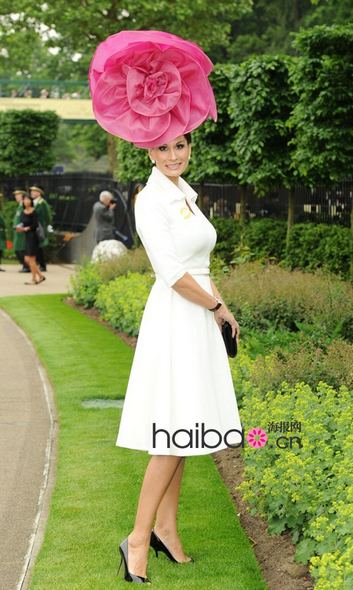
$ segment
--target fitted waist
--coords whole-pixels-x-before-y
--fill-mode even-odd
[[[208,275],[210,274],[210,270],[209,267],[197,267],[193,268],[186,268],[185,271],[192,275]],[[161,278],[160,274],[159,273],[155,273],[155,277],[157,278]]]
[[[188,272],[191,274],[197,274],[195,275],[203,274],[207,275],[210,274],[210,270],[209,267],[199,267],[195,268],[188,268],[187,271]]]

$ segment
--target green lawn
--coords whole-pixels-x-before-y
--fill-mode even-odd
[[[80,405],[83,399],[100,397],[115,398],[124,396],[134,351],[115,336],[110,330],[65,304],[61,295],[39,295],[25,297],[1,298],[0,304],[26,332],[32,340],[54,388],[59,418],[59,438],[57,476],[44,543],[37,560],[30,590],[107,590],[126,587],[121,568],[118,578],[115,571],[119,562],[118,545],[132,529],[138,495],[144,471],[150,456],[146,453],[115,446],[121,410],[116,408],[100,409],[85,409]],[[157,560],[151,549],[149,556],[148,571],[154,587],[163,590],[180,590],[181,585],[189,590],[266,590],[266,586],[248,540],[241,528],[228,491],[219,475],[211,456],[187,457],[180,501],[179,528],[186,552],[193,555],[196,563],[185,565],[173,564],[162,553]]]

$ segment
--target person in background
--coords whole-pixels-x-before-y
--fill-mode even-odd
[[[36,232],[39,222],[39,218],[34,205],[34,199],[26,194],[23,199],[23,209],[20,218],[20,223],[16,226],[16,231],[25,235],[25,259],[31,270],[32,276],[32,282],[30,283],[26,282],[25,284],[34,285],[38,284],[44,281],[46,278],[40,271],[36,262],[36,258],[38,254],[39,240]]]
[[[39,265],[41,272],[46,272],[47,270],[44,249],[49,243],[48,234],[51,228],[52,218],[51,210],[46,200],[43,198],[44,192],[42,188],[38,186],[31,186],[30,189],[30,196],[32,197],[39,221],[43,227],[45,237],[43,241],[41,241],[38,248],[37,261]]]
[[[115,239],[114,232],[114,210],[117,205],[111,192],[104,190],[99,194],[99,201],[94,204],[93,209],[93,213],[96,223],[95,237],[97,245],[100,241]]]
[[[25,256],[25,237],[23,232],[17,232],[16,228],[20,221],[21,214],[23,210],[23,198],[27,195],[26,191],[19,189],[15,189],[13,193],[18,204],[13,220],[12,226],[14,231],[13,234],[13,248],[16,256],[22,267],[18,272],[27,273],[31,272],[29,267],[24,258]]]
[[[0,212],[0,266],[3,252],[6,248],[6,242],[5,223],[4,219],[1,209]],[[3,272],[6,270],[0,267],[0,271]]]

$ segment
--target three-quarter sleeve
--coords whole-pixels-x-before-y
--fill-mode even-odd
[[[148,202],[148,200],[137,197],[135,204],[135,218],[136,230],[145,249],[152,266],[155,273],[159,274],[168,286],[172,287],[176,281],[184,275],[187,270],[178,257],[173,240],[167,215],[162,204],[157,202]]]

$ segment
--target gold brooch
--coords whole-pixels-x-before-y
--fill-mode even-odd
[[[183,207],[180,209],[180,213],[184,218],[185,219],[189,218],[192,214],[189,208],[187,207]]]

